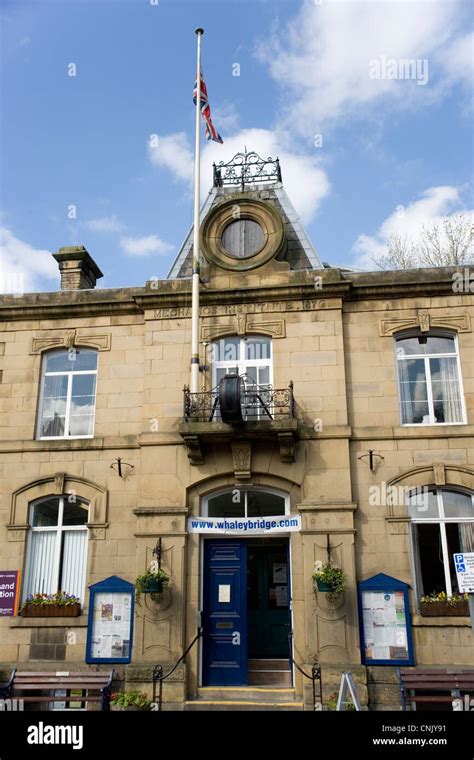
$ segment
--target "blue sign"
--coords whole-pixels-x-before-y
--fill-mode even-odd
[[[90,592],[88,626],[86,652],[86,663],[130,663],[132,654],[134,610],[134,584],[116,576],[112,576],[90,586]]]

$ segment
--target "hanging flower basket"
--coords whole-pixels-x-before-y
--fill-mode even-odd
[[[140,598],[141,594],[161,594],[167,586],[169,582],[169,576],[161,569],[159,569],[154,572],[148,571],[142,575],[137,577],[135,583],[135,591],[137,604],[140,604]]]
[[[141,589],[141,593],[163,593],[164,584],[162,579],[149,579],[146,583]]]
[[[336,567],[329,561],[325,564],[319,561],[315,565],[315,569],[312,578],[315,585],[314,590],[328,594],[328,601],[331,603],[336,603],[341,595],[347,588],[347,578],[343,570]]]
[[[332,587],[326,582],[317,578],[315,582],[316,582],[317,590],[320,592],[330,592],[332,591]]]
[[[27,598],[20,608],[19,614],[24,617],[78,617],[81,613],[81,607],[80,600],[76,597],[60,591],[55,594],[36,594]]]

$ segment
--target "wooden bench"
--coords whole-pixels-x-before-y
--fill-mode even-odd
[[[416,709],[417,704],[452,704],[454,700],[462,698],[465,694],[474,695],[474,670],[467,669],[449,668],[444,669],[438,668],[398,668],[402,706],[403,710],[408,710],[411,705]]]
[[[100,702],[102,711],[108,711],[110,706],[111,688],[114,670],[108,671],[96,671],[90,672],[86,671],[72,672],[61,671],[53,672],[20,671],[16,670],[10,680],[10,688],[4,689],[7,698],[16,698],[21,699],[25,702],[41,703],[48,702],[84,703],[91,702]],[[66,690],[66,696],[61,696],[50,693],[59,690]],[[51,692],[48,694],[39,694],[30,692]],[[76,690],[77,694],[70,693]]]

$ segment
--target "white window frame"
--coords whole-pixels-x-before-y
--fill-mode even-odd
[[[37,421],[36,440],[60,440],[83,439],[90,439],[94,438],[95,419],[97,396],[97,386],[99,355],[98,351],[94,349],[85,347],[86,350],[95,351],[97,359],[96,370],[91,370],[46,372],[46,359],[54,353],[58,354],[62,352],[67,353],[69,349],[56,349],[43,355],[42,359],[41,384]],[[66,434],[61,436],[41,436],[41,430],[43,415],[44,392],[45,378],[51,376],[61,376],[66,375],[68,379],[65,418],[65,431],[69,429],[69,423],[71,407],[73,376],[78,375],[95,375],[96,377],[92,424],[93,434],[83,435],[70,435]]]
[[[227,370],[236,366],[239,375],[245,374],[249,366],[265,367],[269,367],[269,385],[273,386],[273,342],[270,336],[257,334],[240,337],[239,343],[239,359],[235,360],[215,361],[212,362],[212,387],[214,388],[217,384],[217,369],[223,369]],[[262,359],[243,359],[248,338],[253,339],[262,339],[268,341],[270,349],[270,357]],[[213,346],[221,340],[232,339],[238,338],[240,336],[233,335],[220,338],[213,342]]]
[[[454,340],[455,353],[421,354],[411,354],[406,356],[406,358],[399,358],[397,351],[397,344],[399,340],[410,338],[416,338],[420,337],[420,333],[411,331],[407,333],[399,333],[394,336],[394,346],[396,370],[398,400],[400,424],[403,427],[416,427],[466,425],[467,421],[460,357],[457,333],[451,333],[447,331],[440,331],[436,330],[423,335],[426,337],[447,337]],[[430,358],[449,358],[456,358],[461,406],[462,420],[457,422],[437,422],[434,413],[434,409],[430,362]],[[400,382],[399,362],[412,359],[423,359],[424,360],[426,382],[427,386],[427,394],[428,408],[430,420],[428,422],[412,423],[407,423],[403,422],[402,398]]]
[[[257,486],[236,486],[233,488],[229,487],[207,494],[201,501],[201,516],[206,517],[208,516],[209,500],[221,495],[229,493],[231,494],[235,491],[245,492],[244,507],[244,515],[238,517],[243,519],[247,517],[247,505],[248,501],[247,496],[247,491],[258,491],[280,497],[284,499],[284,511],[283,515],[290,515],[290,504],[289,495],[283,491],[276,489],[268,488]]]
[[[32,527],[34,510],[37,505],[56,497],[43,497],[32,502],[29,506],[29,531],[31,534],[35,533],[56,532],[56,544],[54,552],[53,573],[53,581],[52,585],[57,591],[64,590],[59,588],[59,580],[61,565],[61,559],[63,540],[63,533],[73,531],[88,531],[87,523],[82,525],[72,525],[64,526],[63,521],[65,501],[68,496],[59,496],[58,521],[56,526]],[[31,541],[29,538],[27,549],[25,564],[25,581],[23,584],[23,599],[26,598],[27,583],[26,583],[29,573],[33,570],[30,566],[31,554]],[[90,504],[82,499],[78,501],[83,508],[87,509],[89,522],[89,512]],[[84,598],[86,571],[83,578],[82,587],[82,592],[80,598],[82,602]],[[84,559],[84,566],[86,569],[87,564],[87,549]]]
[[[269,368],[269,382],[262,385],[273,388],[273,342],[270,336],[258,334],[254,334],[241,337],[234,335],[224,336],[212,342],[212,352],[211,357],[214,353],[214,347],[220,340],[233,339],[239,339],[239,359],[235,360],[212,361],[212,388],[216,388],[217,384],[217,371],[221,369],[225,370],[226,375],[231,368],[237,367],[237,374],[241,376],[246,374],[249,367],[265,368]],[[248,339],[262,339],[268,342],[270,353],[269,358],[257,359],[245,359],[246,344]],[[256,421],[267,418],[263,409],[257,409],[257,413],[251,420]],[[251,388],[254,386],[247,383],[247,377],[243,377],[245,386]],[[218,421],[221,417],[219,412],[213,417],[214,421]],[[270,404],[270,413],[272,413],[272,408]]]
[[[435,524],[439,526],[440,532],[446,590],[448,596],[452,596],[452,590],[451,577],[449,565],[449,553],[447,536],[446,531],[446,524],[474,523],[474,515],[472,518],[452,517],[446,517],[444,510],[443,493],[448,492],[458,492],[470,497],[474,508],[474,493],[468,492],[461,489],[445,488],[438,488],[434,489],[428,489],[436,494],[438,510],[438,517],[422,517],[410,518],[410,535],[412,566],[412,574],[415,581],[416,598],[418,605],[421,594],[421,590],[419,587],[422,580],[416,571],[415,557],[420,555],[416,537],[416,532],[413,526],[417,524]],[[430,590],[423,589],[425,594],[429,594]]]

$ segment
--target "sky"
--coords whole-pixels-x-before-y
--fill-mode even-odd
[[[207,143],[202,129],[201,180],[202,201],[212,185],[212,161],[228,161],[245,147],[265,157],[279,155],[284,185],[322,261],[374,270],[393,233],[415,240],[423,227],[456,213],[473,211],[473,3],[469,0],[181,0],[0,0],[1,42],[0,292],[13,292],[19,283],[25,292],[58,290],[58,268],[51,254],[63,246],[84,245],[104,273],[97,287],[143,286],[149,278],[165,278],[193,221],[194,114],[192,94],[196,68],[196,26],[203,26],[202,66],[215,126],[225,142]]]

